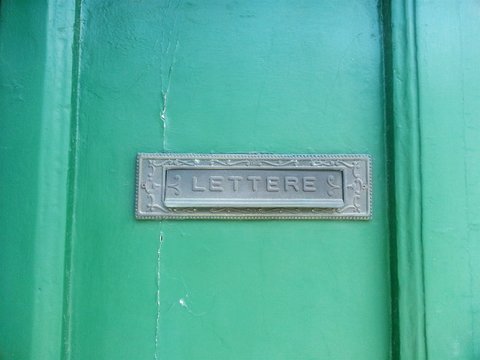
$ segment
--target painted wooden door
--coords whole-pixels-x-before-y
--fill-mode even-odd
[[[437,217],[438,205],[430,196],[424,204],[421,189],[431,185],[437,170],[431,167],[423,174],[422,159],[434,159],[429,138],[422,136],[417,125],[436,127],[433,122],[419,122],[428,107],[420,107],[418,90],[427,92],[432,84],[428,78],[435,52],[428,45],[428,29],[418,37],[414,24],[435,23],[423,6],[411,1],[380,4],[375,0],[337,1],[154,1],[59,0],[42,3],[2,1],[0,31],[2,131],[0,135],[2,216],[1,291],[0,359],[357,359],[426,359],[428,344],[434,359],[465,358],[479,349],[473,326],[470,336],[453,337],[466,327],[467,319],[445,337],[450,347],[438,355],[435,341],[440,323],[425,311],[427,305],[440,312],[452,304],[445,300],[438,303],[424,295],[426,289],[434,293],[442,287],[433,274],[440,266],[425,254],[431,223],[421,221]],[[139,221],[134,218],[135,160],[137,152],[327,154],[369,153],[373,162],[373,218],[367,221],[225,221]],[[465,282],[465,291],[470,289],[470,303],[458,301],[460,311],[469,306],[478,309],[479,288]],[[468,189],[479,170],[467,158]],[[471,248],[476,223],[473,218],[464,224]],[[464,110],[464,128],[477,133],[479,128]],[[461,38],[463,25],[479,33],[478,25],[451,21]],[[471,9],[453,4],[448,5],[464,17]],[[470,156],[479,149],[466,134]],[[417,59],[416,45],[426,53]],[[438,133],[448,134],[447,128],[438,127]]]

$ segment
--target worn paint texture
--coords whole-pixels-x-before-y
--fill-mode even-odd
[[[374,1],[361,1],[352,7],[346,2],[333,6],[309,1],[297,7],[285,3],[147,2],[133,8],[128,2],[112,5],[104,1],[85,1],[81,10],[81,58],[79,84],[79,131],[76,221],[72,266],[71,355],[78,358],[239,359],[264,359],[326,356],[339,359],[355,355],[360,360],[388,356],[390,337],[388,255],[385,212],[383,88],[378,10]],[[139,151],[209,152],[366,153],[374,155],[376,216],[373,221],[359,225],[352,222],[241,222],[213,221],[169,222],[136,222],[132,216],[135,154]],[[335,346],[341,338],[346,346]]]
[[[477,40],[480,35],[480,4],[475,1],[456,2],[448,1],[439,6],[429,6],[428,2],[418,4],[417,13],[419,84],[422,159],[423,217],[424,258],[425,277],[426,331],[428,355],[432,359],[480,359],[480,189],[478,185],[480,180],[480,96],[480,47]]]
[[[0,359],[175,359],[474,359],[479,357],[480,265],[478,206],[480,191],[478,99],[480,92],[478,3],[447,1],[436,4],[427,1],[383,2],[368,0],[324,2],[313,1],[159,1],[54,0],[42,2],[1,1],[0,16]],[[213,153],[366,153],[373,158],[373,218],[369,221],[136,221],[134,217],[135,161],[136,152],[160,152]]]

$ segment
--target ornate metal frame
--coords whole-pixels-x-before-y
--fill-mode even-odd
[[[367,220],[371,218],[372,212],[371,200],[372,196],[371,159],[369,155],[288,155],[266,154],[208,154],[138,153],[137,160],[136,201],[135,212],[137,219],[285,219],[327,219],[350,220]],[[340,208],[305,208],[259,207],[237,208],[233,207],[211,208],[167,208],[163,202],[164,198],[166,169],[187,169],[297,169],[317,169],[338,170],[342,171],[344,182],[343,194],[344,206]]]

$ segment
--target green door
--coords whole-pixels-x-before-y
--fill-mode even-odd
[[[378,7],[375,1],[324,3],[312,0],[295,5],[281,2],[146,2],[137,5],[97,1],[83,3],[80,48],[76,193],[73,207],[71,278],[71,351],[73,359],[149,359],[155,356],[160,359],[387,359],[390,351],[390,300],[386,201],[382,55]],[[139,152],[222,153],[365,153],[373,156],[374,214],[372,221],[136,221],[133,216],[135,155]]]
[[[45,3],[2,1],[0,43],[2,127],[6,130],[0,135],[2,216],[0,359],[145,359],[178,360],[229,359],[287,360],[328,359],[424,359],[426,338],[423,260],[421,209],[416,201],[421,198],[415,183],[419,180],[418,131],[411,124],[418,118],[416,94],[410,91],[415,72],[409,61],[415,38],[410,25],[411,3],[380,4],[374,0],[310,1],[155,1],[58,0]],[[135,160],[138,152],[197,153],[365,154],[372,156],[373,213],[372,220],[136,220],[134,214],[135,192]]]

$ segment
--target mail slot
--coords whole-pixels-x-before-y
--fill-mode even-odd
[[[235,207],[304,207],[339,208],[343,206],[343,181],[342,170],[295,170],[259,169],[255,170],[241,169],[172,169],[166,171],[165,206],[170,207],[222,207],[226,206]]]
[[[368,219],[370,215],[371,182],[370,177],[370,158],[365,155],[296,155],[238,154],[138,154],[137,179],[136,215],[138,219],[171,218],[175,219],[190,218],[220,218],[259,219],[263,218],[314,219],[328,218],[333,219]]]

